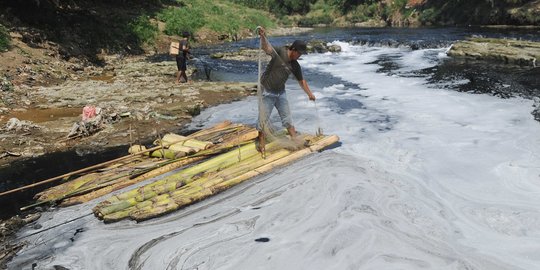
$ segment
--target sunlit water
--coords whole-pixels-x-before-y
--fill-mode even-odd
[[[47,212],[38,222],[43,228],[28,229],[18,236],[29,243],[8,266],[15,269],[53,269],[58,266],[74,269],[487,269],[540,269],[540,125],[530,113],[534,102],[524,98],[503,99],[490,95],[457,92],[429,82],[424,76],[410,76],[414,71],[435,66],[446,57],[445,48],[411,49],[353,45],[341,42],[342,53],[314,54],[303,56],[301,63],[317,97],[316,106],[291,79],[287,87],[295,124],[300,131],[314,133],[320,125],[325,134],[338,134],[342,145],[314,155],[240,185],[211,198],[166,216],[141,223],[126,221],[105,225],[89,214],[91,207],[98,202]],[[208,109],[195,119],[193,127],[208,126],[226,119],[253,125],[256,118],[256,100],[252,97],[245,100]],[[381,60],[390,57],[393,64],[392,72],[381,71]],[[82,218],[35,235],[25,236],[78,217]],[[446,82],[452,86],[468,82],[462,80]],[[273,120],[279,125],[279,120],[275,114]]]

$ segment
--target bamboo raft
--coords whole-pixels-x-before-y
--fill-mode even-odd
[[[129,218],[138,222],[164,215],[218,193],[251,178],[270,171],[276,167],[283,166],[335,143],[340,139],[336,136],[323,136],[303,135],[299,136],[303,144],[295,149],[285,149],[277,141],[266,144],[266,153],[264,157],[256,150],[255,142],[258,132],[254,128],[239,124],[233,124],[226,121],[208,129],[202,130],[185,137],[170,133],[153,143],[158,146],[148,149],[139,145],[130,147],[129,155],[117,161],[84,173],[59,185],[46,190],[36,195],[37,203],[24,208],[49,203],[57,203],[62,206],[84,203],[118,190],[175,170],[179,170],[173,174],[140,187],[112,196],[98,204],[93,209],[95,216],[107,223],[114,222]]]

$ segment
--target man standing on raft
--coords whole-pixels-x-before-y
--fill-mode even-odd
[[[264,154],[265,148],[265,132],[268,126],[271,113],[275,106],[281,119],[282,124],[288,131],[289,134],[293,139],[296,135],[296,131],[292,123],[292,118],[285,90],[285,83],[291,73],[295,76],[300,86],[308,96],[309,100],[315,101],[315,97],[311,91],[307,83],[303,78],[302,70],[297,60],[299,59],[301,55],[306,53],[307,48],[306,43],[300,40],[294,41],[292,45],[288,47],[284,47],[274,48],[268,41],[265,34],[265,28],[258,27],[262,50],[272,57],[261,77],[262,95],[259,104],[259,114],[257,124],[257,129],[259,132],[257,150]]]

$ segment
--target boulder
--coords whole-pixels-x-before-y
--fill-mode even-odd
[[[536,66],[540,57],[540,42],[508,39],[482,38],[469,38],[468,40],[460,41],[452,45],[447,54],[450,56],[457,57],[471,58],[477,60],[487,60],[501,62],[508,64],[527,65]]]

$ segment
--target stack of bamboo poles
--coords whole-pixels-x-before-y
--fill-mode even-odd
[[[98,204],[93,210],[95,215],[106,222],[115,222],[127,218],[139,221],[150,219],[171,212],[224,190],[253,177],[269,171],[278,166],[282,166],[311,153],[318,151],[338,141],[338,136],[303,136],[307,144],[303,149],[297,150],[282,149],[276,141],[266,146],[266,158],[264,158],[256,151],[254,143],[251,143],[225,153],[152,183],[114,196]]]
[[[37,203],[23,208],[27,209],[36,205],[59,202],[61,206],[83,203],[120,189],[202,160],[210,156],[219,154],[246,143],[257,137],[257,132],[254,128],[239,124],[233,124],[227,121],[215,126],[192,134],[186,137],[174,134],[168,134],[161,139],[153,142],[159,146],[147,150],[142,146],[130,146],[130,155],[114,163],[107,166],[88,171],[72,180],[46,190],[36,195]]]

